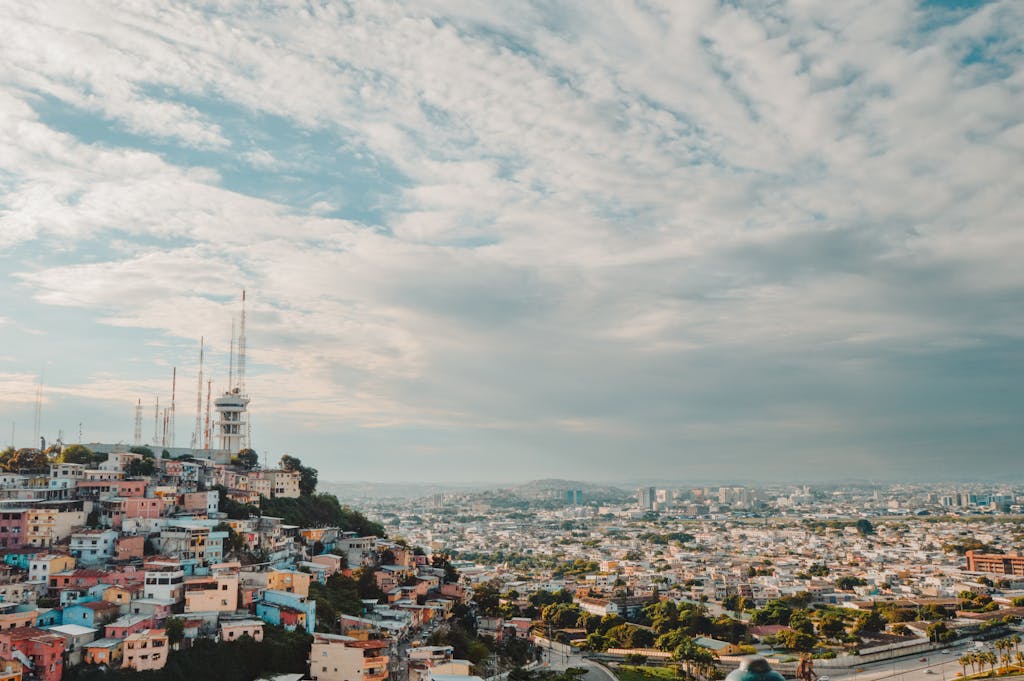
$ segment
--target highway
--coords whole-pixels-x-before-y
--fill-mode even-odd
[[[966,644],[951,646],[947,654],[938,650],[893,660],[865,664],[855,668],[836,670],[820,667],[816,669],[820,676],[827,676],[833,681],[951,681],[964,671],[957,661],[959,657],[970,649]]]

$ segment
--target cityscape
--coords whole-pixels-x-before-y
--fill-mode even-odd
[[[0,0],[0,681],[971,681],[1024,678],[1024,9],[1021,0],[531,0],[504,3],[457,0],[55,0],[39,3]]]

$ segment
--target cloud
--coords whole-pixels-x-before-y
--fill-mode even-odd
[[[993,419],[989,451],[996,453],[1016,421],[997,369],[986,364],[972,381],[958,372],[971,353],[1000,353],[1007,366],[1018,366],[1024,274],[1019,266],[1022,177],[1020,6],[1006,1],[961,11],[904,3],[646,3],[595,2],[503,7],[440,0],[412,6],[370,1],[349,6],[179,5],[169,9],[105,1],[56,9],[8,8],[0,19],[0,247],[14,254],[11,284],[31,304],[9,319],[23,325],[40,310],[85,311],[89,323],[171,342],[158,360],[206,335],[220,381],[239,290],[250,291],[251,383],[270,447],[289,442],[285,424],[301,423],[312,446],[342,435],[367,446],[349,427],[373,429],[373,445],[391,451],[450,446],[453,469],[475,462],[473,451],[540,452],[578,462],[591,453],[612,471],[617,451],[647,443],[650,470],[660,470],[685,446],[751,461],[765,451],[875,456],[898,449],[921,459],[935,449],[928,426]],[[104,394],[127,400],[150,384],[132,368],[80,371],[60,389],[69,400]],[[933,399],[939,389],[970,389],[975,406]],[[901,404],[878,398],[883,389],[901,395]]]

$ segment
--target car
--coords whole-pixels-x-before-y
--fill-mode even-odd
[[[924,673],[927,674],[935,674],[935,672],[933,669],[929,668],[927,669],[926,669]]]
[[[820,676],[818,677],[818,681],[830,681],[830,677],[826,675],[827,676]]]
[[[943,654],[951,654],[951,651],[948,649],[944,649],[940,652]]]
[[[927,662],[927,658],[925,657],[923,657],[918,661],[923,662]]]

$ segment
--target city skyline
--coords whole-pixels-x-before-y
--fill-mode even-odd
[[[149,8],[110,2],[4,6],[0,19],[0,443],[30,446],[38,382],[43,381],[42,435],[132,444],[136,401],[142,400],[144,440],[152,434],[154,399],[166,407],[177,367],[176,446],[188,446],[194,420],[200,336],[214,397],[226,388],[232,321],[248,291],[248,387],[254,448],[274,460],[287,452],[318,468],[324,481],[411,479],[462,482],[561,477],[596,481],[660,479],[836,480],[997,479],[1020,452],[1024,437],[1022,236],[1024,120],[1020,111],[1024,9],[1014,2],[792,3],[578,3],[480,8],[441,0],[409,6],[372,2],[302,8],[188,4]]]

